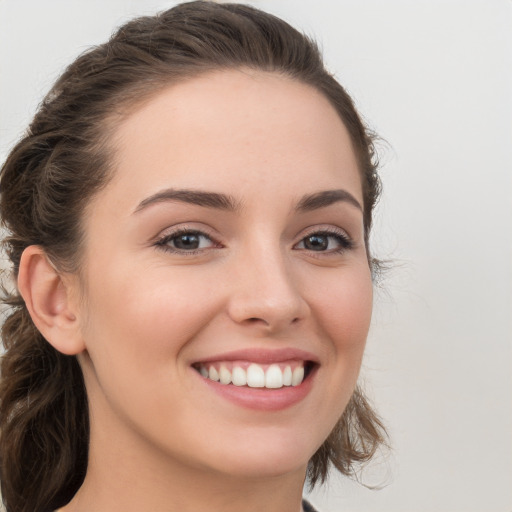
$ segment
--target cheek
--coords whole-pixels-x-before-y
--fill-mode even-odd
[[[359,346],[361,341],[366,339],[370,323],[373,303],[373,288],[370,270],[362,264],[354,270],[332,278],[317,282],[317,287],[323,291],[317,294],[317,314],[321,317],[320,322],[333,340],[338,341],[342,347],[349,348],[353,345]]]
[[[180,387],[186,380],[187,365],[182,364],[190,343],[218,311],[218,301],[206,279],[192,279],[184,273],[175,272],[171,275],[167,270],[141,272],[130,274],[120,269],[116,272],[102,272],[97,279],[90,279],[86,304],[89,321],[83,330],[88,354],[87,363],[83,368],[89,395],[98,415],[113,410],[137,424],[139,418],[152,417],[158,411],[169,411],[161,417],[163,424],[170,426],[172,413],[179,407]],[[125,279],[123,275],[131,275],[132,279]]]
[[[220,299],[216,297],[214,287],[208,279],[203,279],[201,275],[184,272],[171,272],[164,269],[148,269],[144,272],[131,273],[119,270],[102,273],[102,279],[90,280],[89,299],[87,303],[89,321],[86,335],[89,351],[95,350],[108,351],[110,361],[113,357],[126,358],[137,358],[138,366],[143,366],[144,362],[169,357],[176,354],[197,332],[203,328],[218,311]],[[127,279],[127,275],[133,276]]]
[[[359,374],[372,314],[373,298],[373,287],[370,270],[364,263],[346,272],[341,271],[335,278],[331,277],[318,280],[316,288],[319,292],[313,301],[315,324],[320,333],[326,353],[325,366],[326,391],[316,414],[319,419],[318,430],[323,430],[325,439],[342,414],[355,388]]]
[[[366,265],[362,264],[349,272],[342,272],[338,275],[318,280],[315,287],[317,291],[314,297],[311,301],[317,326],[325,343],[326,349],[329,353],[329,360],[337,371],[332,373],[334,378],[343,380],[344,385],[354,385],[358,375],[371,320],[373,300],[373,288],[370,271]]]

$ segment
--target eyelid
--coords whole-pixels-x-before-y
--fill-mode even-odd
[[[324,234],[343,237],[348,240],[353,240],[353,239],[346,230],[335,225],[331,225],[319,224],[320,225],[315,225],[302,230],[298,237],[300,242],[303,239],[314,234]]]
[[[157,243],[158,241],[170,236],[174,236],[178,235],[182,233],[196,233],[204,235],[210,238],[214,239],[219,238],[212,229],[202,223],[188,222],[183,222],[175,225],[169,226],[161,230],[150,240],[151,244]]]

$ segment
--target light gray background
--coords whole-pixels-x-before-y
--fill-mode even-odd
[[[362,376],[388,425],[394,451],[382,462],[373,465],[363,476],[369,484],[388,483],[382,491],[371,491],[346,479],[334,478],[310,497],[321,511],[408,512],[512,512],[512,50],[512,2],[508,0],[411,1],[401,0],[255,0],[250,3],[276,13],[317,38],[323,46],[328,66],[352,94],[362,114],[389,144],[382,146],[384,196],[378,210],[373,247],[378,256],[394,259],[394,266],[376,297],[376,309]],[[134,15],[152,13],[174,4],[170,1],[143,0],[0,0],[0,160],[28,123],[40,99],[65,65],[91,44],[103,42],[115,27]]]

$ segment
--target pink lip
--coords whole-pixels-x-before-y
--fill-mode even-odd
[[[214,355],[197,361],[194,363],[204,363],[220,361],[230,361],[245,360],[259,364],[268,364],[284,362],[291,360],[299,360],[310,361],[315,363],[319,362],[317,357],[313,354],[309,352],[293,348],[273,349],[275,350],[251,348],[253,349],[242,349]]]
[[[214,381],[202,377],[196,372],[198,378],[213,391],[224,398],[239,406],[250,409],[262,411],[277,411],[285,409],[296,404],[306,397],[312,387],[315,369],[300,385],[293,387],[285,387],[276,389],[238,387],[231,385],[224,385]]]
[[[225,399],[239,406],[250,409],[262,411],[279,411],[295,405],[305,398],[311,390],[319,366],[317,357],[312,353],[292,348],[270,350],[266,349],[244,349],[215,355],[196,362],[203,364],[218,361],[236,361],[245,360],[261,364],[268,364],[284,362],[292,360],[302,360],[316,363],[308,376],[300,385],[275,389],[240,387],[232,385],[225,385],[203,377],[194,368],[190,368],[204,385]]]

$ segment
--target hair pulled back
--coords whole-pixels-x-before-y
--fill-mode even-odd
[[[246,68],[281,73],[314,87],[323,93],[337,111],[348,130],[359,164],[363,187],[365,237],[367,242],[372,220],[372,211],[380,191],[371,134],[366,130],[346,92],[324,68],[321,56],[315,43],[280,19],[249,6],[200,2],[182,4],[155,16],[136,19],[122,26],[107,43],[89,50],[68,67],[41,104],[27,132],[12,150],[2,168],[0,185],[2,222],[8,232],[3,245],[12,265],[12,277],[16,279],[22,253],[29,245],[40,245],[58,270],[70,272],[79,272],[83,236],[81,218],[90,198],[107,183],[112,173],[110,163],[113,149],[109,147],[109,134],[116,122],[142,101],[169,85],[211,70]],[[17,290],[6,294],[4,301],[10,308],[1,332],[5,351],[1,364],[0,405],[0,476],[3,499],[8,512],[34,512],[54,510],[66,504],[81,486],[87,467],[89,424],[87,397],[81,369],[75,357],[63,355],[52,347],[37,330]],[[310,461],[308,475],[311,483],[324,480],[331,464],[344,474],[354,474],[354,463],[368,461],[385,436],[382,424],[357,388],[342,417],[329,437]]]

